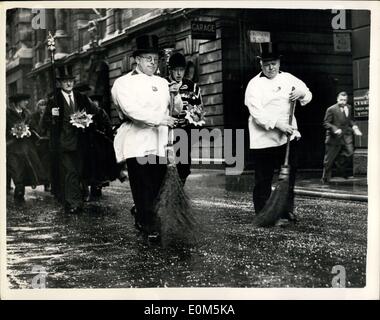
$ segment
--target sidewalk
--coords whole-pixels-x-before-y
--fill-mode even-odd
[[[348,179],[337,177],[331,179],[330,183],[326,184],[320,182],[319,172],[298,171],[295,189],[295,194],[301,196],[318,197],[342,200],[361,201],[368,202],[368,193],[367,178],[363,176],[361,177],[352,177]],[[208,187],[216,187],[223,188],[230,191],[251,192],[253,189],[253,181],[254,183],[253,171],[247,171],[240,175],[233,175],[226,176],[224,170],[192,169],[192,173],[187,180],[189,184],[194,183],[204,185]]]

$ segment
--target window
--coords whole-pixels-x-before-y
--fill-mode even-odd
[[[17,92],[17,81],[13,81],[15,82],[10,83],[8,87],[8,96],[11,96],[16,94]]]

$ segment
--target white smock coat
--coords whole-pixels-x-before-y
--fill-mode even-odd
[[[299,100],[302,106],[308,104],[312,99],[312,94],[303,81],[289,73],[280,71],[278,75],[272,79],[265,77],[262,72],[249,81],[245,94],[245,104],[248,108],[250,114],[248,124],[250,139],[250,149],[258,149],[282,146],[287,142],[287,136],[275,128],[276,122],[280,120],[286,123],[289,121],[290,105],[289,95],[294,87],[304,92],[305,96]],[[300,138],[301,136],[298,130],[294,130],[294,134],[289,139]],[[296,119],[294,116],[291,123],[294,128],[298,128]]]
[[[168,127],[159,125],[163,118],[169,114],[170,96],[169,89],[169,85],[166,79],[154,75],[150,76],[136,71],[130,73],[119,78],[115,81],[111,91],[113,100],[118,110],[120,118],[124,121],[117,131],[114,141],[114,146],[117,162],[121,162],[129,158],[142,157],[149,155],[165,156],[165,147],[168,142]],[[173,114],[178,114],[182,109],[183,105],[179,93],[174,98],[174,107]]]

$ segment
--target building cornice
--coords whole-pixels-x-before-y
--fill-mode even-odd
[[[30,58],[21,58],[19,57],[17,58],[7,62],[6,67],[6,72],[7,74],[11,72],[13,72],[19,68],[27,66],[32,66],[32,59]]]
[[[184,9],[182,8],[175,11],[170,12],[165,9],[160,9],[160,11],[156,11],[154,16],[151,16],[150,19],[137,23],[125,28],[121,31],[117,31],[112,35],[106,38],[100,40],[100,45],[106,47],[114,44],[131,36],[137,32],[143,29],[148,28],[157,24],[161,22],[166,22],[177,19],[177,18],[182,17],[185,12],[190,13],[198,9],[197,8],[191,9]],[[142,17],[137,18],[142,20]]]

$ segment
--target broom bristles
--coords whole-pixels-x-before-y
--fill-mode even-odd
[[[175,166],[169,165],[158,196],[156,206],[156,211],[161,221],[161,238],[164,245],[181,242],[188,243],[194,242],[196,238],[195,232],[197,224],[195,217],[188,198],[184,191],[182,183]]]
[[[257,226],[262,227],[266,227],[273,226],[280,218],[290,216],[288,211],[290,206],[289,200],[294,198],[290,197],[294,191],[290,187],[289,183],[290,183],[289,177],[291,169],[288,163],[289,162],[290,144],[290,137],[288,134],[287,138],[286,151],[284,164],[281,167],[279,175],[278,182],[275,188],[272,192],[264,207],[255,218],[254,222]],[[292,101],[290,106],[289,121],[289,125],[291,125],[294,114],[294,109],[297,101]],[[291,91],[295,90],[294,86]]]
[[[282,217],[286,214],[288,207],[288,203],[289,181],[280,181],[272,192],[270,197],[267,201],[264,207],[255,218],[255,224],[260,227],[267,227],[272,226]]]
[[[279,180],[266,203],[264,207],[255,218],[254,221],[255,225],[262,227],[266,227],[273,226],[280,218],[288,216],[290,193],[294,190],[290,190],[289,181],[289,174],[290,170],[288,166],[283,166],[280,171]]]

